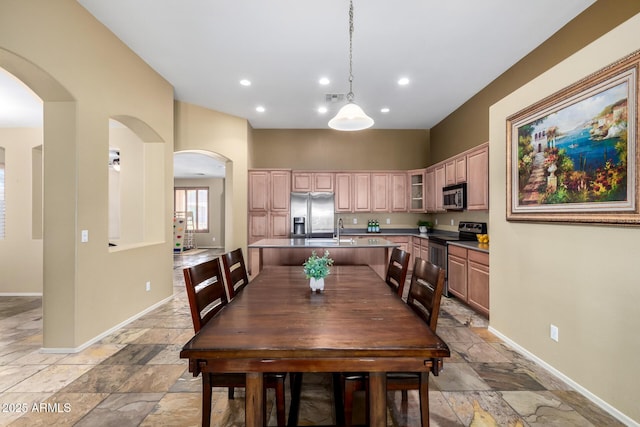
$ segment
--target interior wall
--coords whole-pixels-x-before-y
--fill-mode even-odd
[[[219,154],[227,159],[224,195],[225,193],[225,250],[231,250],[240,247],[247,253],[247,246],[248,160],[250,152],[249,135],[250,127],[247,120],[187,103],[176,101],[174,105],[175,109],[175,151],[192,150],[203,150]]]
[[[257,129],[252,131],[253,143],[253,160],[251,168],[287,168],[305,170],[405,170],[422,168],[428,166],[429,156],[429,130],[382,130],[372,129],[356,132],[343,132],[327,129]]]
[[[49,351],[74,351],[148,308],[170,297],[173,293],[171,240],[173,125],[173,88],[74,0],[46,1],[2,0],[0,17],[0,65],[25,83],[44,101],[44,189],[43,346]],[[108,188],[107,157],[109,142],[108,120],[119,115],[139,118],[140,128],[151,129],[140,137],[146,142],[157,142],[160,149],[149,156],[153,162],[145,164],[145,204],[151,212],[145,214],[145,244],[113,252],[108,249]],[[81,230],[88,230],[89,242],[80,243]],[[145,291],[145,281],[152,281],[152,291]]]
[[[214,178],[210,179],[174,179],[174,187],[207,187],[209,190],[209,233],[201,232],[195,233],[195,240],[198,248],[209,247],[224,247],[225,199],[224,191],[225,185],[224,179],[220,178]]]
[[[42,204],[34,205],[32,197],[32,171],[33,151],[43,144],[43,129],[25,128],[0,128],[0,146],[5,148],[5,163],[6,237],[0,241],[0,294],[18,295],[33,294],[43,294],[43,240],[33,235],[34,227],[34,218],[42,220]],[[41,225],[36,231],[41,232]]]
[[[640,317],[637,310],[640,297],[638,252],[639,228],[633,227],[507,222],[505,218],[506,204],[506,118],[640,48],[640,13],[544,73],[522,86],[492,106],[490,110],[490,157],[491,205],[490,220],[492,231],[490,260],[491,264],[491,328],[577,384],[589,395],[615,413],[629,425],[640,423],[640,391],[638,355],[640,351]],[[549,339],[550,323],[559,327],[559,343]]]
[[[598,0],[591,6],[533,51],[526,56],[443,120],[431,129],[432,148],[431,153],[431,164],[436,163],[487,141],[489,134],[489,107],[496,102],[591,42],[634,15],[640,12],[640,1]]]

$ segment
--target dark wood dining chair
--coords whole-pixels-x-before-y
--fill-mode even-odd
[[[217,258],[191,267],[184,268],[183,271],[188,299],[195,333],[199,332],[202,327],[219,313],[228,303],[227,295],[223,281],[219,260]],[[229,399],[233,399],[233,391],[235,387],[246,387],[246,375],[242,373],[203,373],[202,426],[209,426],[211,418],[212,387],[226,387],[229,391]],[[286,374],[274,373],[276,374],[265,374],[264,381],[265,389],[275,389],[276,395],[276,406],[278,426],[285,426],[285,409],[284,382]],[[265,426],[266,424],[266,402],[265,405]]]
[[[407,304],[427,325],[435,334],[440,308],[440,304],[444,286],[444,270],[428,261],[417,257],[415,261],[407,300]],[[412,372],[387,373],[387,391],[401,390],[402,394],[402,401],[407,401],[407,390],[420,390],[420,402],[421,426],[429,426],[429,419],[428,392],[422,392],[427,390],[427,384],[421,384],[421,374]],[[344,420],[346,426],[352,426],[353,395],[355,391],[365,390],[367,407],[366,414],[368,426],[368,375],[355,373],[341,375],[344,404]]]
[[[241,248],[222,254],[222,258],[228,295],[230,300],[234,298],[236,294],[242,290],[249,282],[246,266]]]
[[[409,264],[410,255],[408,252],[396,247],[393,249],[388,266],[385,280],[388,285],[397,293],[399,297],[402,297]]]

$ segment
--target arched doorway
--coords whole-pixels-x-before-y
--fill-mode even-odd
[[[229,160],[217,153],[201,150],[187,150],[174,153],[174,216],[187,216],[185,237],[182,242],[174,241],[174,253],[195,248],[208,248],[225,249],[225,215],[227,192],[227,177]]]

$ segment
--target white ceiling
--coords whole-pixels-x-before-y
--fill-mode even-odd
[[[254,128],[327,128],[327,122],[345,102],[326,103],[325,95],[348,93],[348,0],[232,0],[77,0],[93,15],[175,87],[175,99],[248,119]],[[596,0],[403,0],[354,0],[353,68],[355,100],[375,121],[374,129],[430,129]],[[0,127],[37,126],[43,121],[41,100],[0,68]],[[407,87],[396,84],[401,76],[411,80]],[[330,84],[322,87],[317,81],[322,77],[330,78]],[[242,79],[250,79],[253,85],[245,87],[238,83]],[[328,106],[328,113],[318,114],[317,107]],[[267,111],[259,114],[254,108],[263,105]],[[379,111],[384,107],[391,109],[387,114]]]

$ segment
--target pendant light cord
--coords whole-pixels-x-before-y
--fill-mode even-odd
[[[352,42],[354,27],[353,20],[354,22],[353,4],[353,0],[350,0],[349,19],[349,92],[347,95],[347,100],[349,103],[353,102],[354,96],[352,88],[353,78],[352,55]]]

